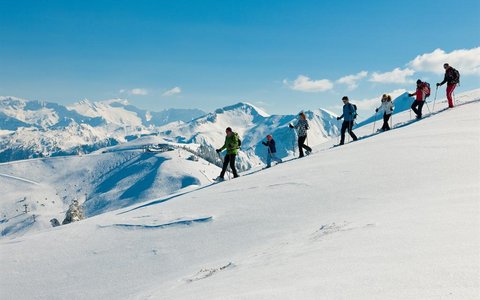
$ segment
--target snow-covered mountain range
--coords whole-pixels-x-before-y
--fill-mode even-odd
[[[104,147],[126,142],[139,136],[153,134],[155,128],[172,122],[187,122],[205,113],[196,109],[171,109],[158,112],[153,112],[139,109],[131,105],[125,100],[119,99],[97,102],[91,102],[86,99],[67,107],[59,104],[49,102],[28,100],[12,97],[0,97],[0,162],[31,158],[87,153]]]
[[[171,142],[184,144],[194,150],[198,150],[203,156],[211,161],[219,160],[214,150],[224,144],[226,127],[232,127],[242,138],[242,151],[239,156],[237,163],[240,170],[246,170],[266,161],[266,149],[261,143],[267,134],[272,134],[277,142],[277,149],[279,157],[286,157],[296,154],[296,132],[287,127],[289,123],[296,121],[297,115],[270,115],[251,104],[242,102],[216,110],[211,113],[206,114],[198,110],[186,110],[172,109],[160,112],[154,112],[143,110],[129,104],[126,100],[118,99],[96,102],[84,100],[67,107],[53,103],[38,101],[30,101],[12,97],[1,97],[0,102],[0,162],[4,162],[29,158],[83,154],[114,145],[126,143],[142,136],[157,135]],[[319,109],[305,112],[310,122],[309,138],[306,143],[317,145],[338,134],[340,123],[333,114],[325,110]]]
[[[225,128],[230,127],[241,136],[242,144],[241,151],[238,156],[237,163],[240,170],[246,170],[265,162],[267,154],[267,148],[261,144],[265,139],[267,134],[272,134],[276,142],[277,155],[282,158],[298,154],[296,132],[288,127],[289,123],[295,123],[299,115],[270,115],[249,103],[240,102],[236,104],[222,108],[186,123],[163,127],[159,128],[159,135],[165,139],[173,142],[191,144],[201,147],[204,155],[216,155],[214,149],[222,147],[225,137]],[[341,123],[334,114],[322,109],[305,111],[310,127],[307,143],[311,145],[317,145],[338,134]]]
[[[296,121],[297,115],[273,116],[248,103],[240,103],[222,108],[189,121],[185,119],[202,112],[196,111],[172,110],[156,113],[141,110],[120,99],[97,102],[84,100],[67,107],[58,104],[38,101],[31,101],[10,97],[0,98],[0,110],[3,115],[0,155],[4,160],[18,160],[13,162],[0,164],[0,177],[7,206],[1,207],[5,215],[1,229],[1,236],[12,236],[49,227],[51,218],[60,219],[73,199],[78,199],[89,217],[149,199],[208,184],[219,174],[220,157],[214,150],[223,144],[225,137],[225,128],[230,126],[239,133],[243,141],[237,164],[240,170],[246,170],[261,165],[267,151],[261,143],[267,134],[273,134],[277,142],[277,149],[280,157],[293,157],[296,149],[296,134],[287,124]],[[339,123],[333,114],[323,110],[305,111],[310,123],[310,145],[317,145],[338,133]],[[150,145],[166,144],[177,150],[165,153],[154,153],[145,151]],[[11,213],[20,213],[18,203],[29,205],[30,218],[26,214],[13,218]],[[23,158],[46,157],[42,159],[23,160]],[[16,176],[28,173],[28,177]],[[32,222],[33,214],[37,219]]]

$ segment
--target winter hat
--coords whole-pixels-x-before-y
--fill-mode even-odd
[[[232,132],[232,131],[231,127],[227,127],[226,130],[228,132]]]
[[[422,83],[423,82],[419,79],[415,82],[418,84]]]
[[[268,134],[266,137],[268,140],[272,138],[272,135]]]

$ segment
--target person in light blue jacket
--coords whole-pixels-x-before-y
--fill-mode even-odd
[[[281,163],[282,161],[281,159],[276,157],[276,150],[275,141],[272,136],[273,135],[267,135],[266,139],[268,140],[266,142],[262,141],[262,144],[268,147],[267,162],[267,168],[271,167],[271,164],[272,160],[278,163]]]
[[[343,96],[342,100],[344,104],[343,109],[343,113],[341,116],[337,117],[337,120],[344,118],[341,129],[341,140],[339,145],[343,145],[344,144],[345,136],[345,132],[348,130],[349,133],[353,140],[353,141],[357,141],[357,136],[353,133],[352,129],[354,124],[354,120],[356,116],[356,110],[354,106],[349,101],[348,96]]]

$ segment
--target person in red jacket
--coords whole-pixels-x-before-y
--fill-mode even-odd
[[[415,113],[418,120],[422,118],[422,110],[427,93],[427,85],[419,79],[418,79],[416,83],[417,83],[416,93],[411,93],[407,94],[411,97],[414,96],[416,97],[414,102],[412,103],[411,108]]]
[[[449,108],[453,108],[454,106],[453,99],[452,95],[454,90],[459,82],[460,78],[460,75],[458,71],[452,67],[447,63],[444,64],[445,74],[443,82],[437,83],[437,87],[442,85],[447,82],[446,94],[449,106]]]

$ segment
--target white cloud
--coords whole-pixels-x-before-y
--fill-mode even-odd
[[[460,49],[447,53],[441,49],[437,49],[430,53],[426,53],[418,56],[407,64],[408,67],[414,69],[415,71],[430,72],[437,74],[444,74],[443,64],[448,63],[455,68],[459,70],[461,74],[470,75],[480,75],[480,47],[476,48],[468,49]]]
[[[357,109],[360,110],[366,111],[373,110],[377,107],[380,106],[381,100],[383,93],[374,98],[365,99],[361,100],[352,100],[351,102],[357,105]],[[402,94],[407,91],[404,89],[397,89],[388,93],[384,93],[391,96],[393,100]]]
[[[175,87],[163,93],[162,96],[168,97],[171,96],[178,94],[180,94],[182,91],[180,87]]]
[[[367,77],[368,73],[367,71],[362,71],[354,75],[349,75],[342,77],[341,78],[337,80],[337,83],[345,84],[348,86],[348,90],[351,90],[349,91],[356,89],[358,86],[358,81],[366,77]]]
[[[379,83],[398,83],[396,84],[410,83],[414,81],[410,78],[407,78],[411,76],[415,73],[415,70],[408,68],[403,69],[397,68],[393,69],[395,70],[389,72],[381,73],[374,72],[369,80],[369,81]]]
[[[313,80],[308,77],[303,75],[299,75],[293,82],[289,82],[286,78],[282,82],[290,88],[294,90],[305,92],[321,92],[329,90],[333,88],[333,84],[330,80],[326,79],[317,80]]]
[[[133,95],[147,95],[148,93],[149,92],[145,89],[139,88],[135,88],[130,91],[130,93]]]
[[[148,95],[148,91],[146,89],[140,88],[136,88],[129,90],[125,89],[121,89],[119,92],[122,94],[126,93],[130,95],[139,95],[143,96]]]

